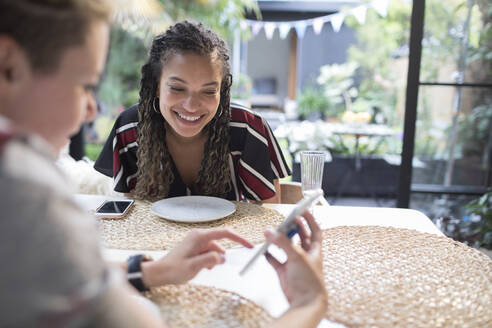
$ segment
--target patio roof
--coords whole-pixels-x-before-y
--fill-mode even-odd
[[[307,19],[332,14],[338,12],[341,8],[348,7],[352,7],[363,3],[359,0],[331,1],[311,1],[273,0],[267,1],[258,1],[258,5],[261,12],[263,21],[283,21]],[[256,18],[253,12],[248,12],[245,18],[255,20]]]

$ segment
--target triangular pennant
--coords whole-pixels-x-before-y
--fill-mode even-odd
[[[371,6],[377,11],[380,16],[385,17],[387,16],[389,4],[389,0],[374,0],[371,2]]]
[[[273,36],[274,32],[276,28],[276,24],[271,22],[264,24],[265,33],[268,40],[271,40]]]
[[[254,22],[252,25],[252,34],[255,36],[259,33],[263,26],[263,23],[259,22]]]
[[[295,27],[298,37],[302,39],[304,37],[305,31],[307,26],[305,21],[298,21],[297,23],[296,21]]]
[[[281,39],[285,39],[287,36],[289,32],[292,27],[290,24],[286,23],[281,23],[279,27],[279,35]]]
[[[314,18],[312,25],[313,25],[313,29],[316,35],[320,34],[322,30],[324,24],[324,20],[321,18],[316,18],[315,20]]]
[[[240,23],[240,29],[243,31],[247,30],[249,25],[248,24],[245,20],[241,20]]]
[[[352,14],[361,25],[365,23],[366,17],[367,7],[365,6],[359,6],[351,10]]]
[[[334,31],[338,33],[342,25],[345,18],[345,14],[341,13],[339,13],[331,15],[331,23]]]

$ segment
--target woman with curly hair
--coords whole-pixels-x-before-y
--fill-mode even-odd
[[[114,178],[114,189],[119,192],[130,193],[137,198],[151,200],[188,195],[206,195],[235,200],[247,199],[266,202],[280,202],[278,179],[291,174],[270,127],[261,117],[244,107],[230,103],[230,91],[232,83],[229,60],[229,52],[225,42],[217,34],[200,24],[184,21],[171,26],[165,33],[154,38],[148,61],[143,67],[139,103],[122,112],[117,120],[102,152],[95,164],[96,170]]]

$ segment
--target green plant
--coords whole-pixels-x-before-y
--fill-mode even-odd
[[[376,137],[372,138],[363,136],[359,138],[357,146],[355,136],[349,135],[342,136],[340,135],[332,135],[328,137],[329,144],[328,148],[332,154],[348,156],[353,156],[356,146],[358,147],[359,154],[363,156],[368,156],[398,155],[401,153],[402,141],[398,138],[384,138],[384,140]]]
[[[397,125],[399,124],[397,112],[395,109],[397,100],[397,88],[388,80],[383,79],[382,77],[377,77],[374,82],[372,79],[363,81],[359,87],[358,91],[358,95],[352,106],[352,111],[357,112],[366,111],[370,113],[372,118],[373,123],[392,125]]]
[[[473,156],[481,157],[486,150],[487,152],[487,144],[489,141],[489,134],[491,133],[492,121],[492,104],[484,105],[474,107],[470,114],[461,116],[459,120],[458,132],[460,136],[459,140],[461,148],[462,155],[466,157]]]
[[[110,49],[105,76],[98,93],[99,98],[109,109],[111,115],[116,117],[118,109],[122,106],[126,108],[138,102],[139,96],[140,70],[145,61],[147,54],[147,49],[142,40],[119,27],[113,27],[112,31]]]
[[[245,16],[247,12],[253,14],[261,20],[261,14],[256,0],[143,0],[139,1],[119,1],[118,8],[116,11],[115,22],[124,29],[141,38],[150,41],[153,35],[161,33],[174,23],[183,20],[189,20],[200,21],[217,32],[225,38],[231,41],[234,34],[240,28],[240,22]],[[249,31],[241,31],[242,37],[250,37]]]
[[[334,107],[330,101],[321,90],[317,89],[312,86],[308,86],[302,90],[299,94],[298,99],[298,112],[300,116],[306,118],[312,113],[319,113],[323,116],[336,116],[338,113],[334,111]]]
[[[235,30],[239,29],[240,20],[243,19],[247,11],[254,13],[256,17],[261,18],[261,13],[258,6],[257,1],[251,0],[159,0],[163,5],[163,10],[160,15],[166,15],[168,22],[177,21],[187,19],[191,19],[202,22],[227,39],[231,39]]]
[[[320,74],[317,79],[317,83],[323,87],[324,94],[337,109],[340,112],[351,110],[352,99],[357,96],[357,90],[354,84],[354,75],[359,66],[359,65],[354,62],[349,62],[342,64],[323,65],[320,69]]]
[[[488,249],[492,249],[492,189],[488,189],[490,190],[479,198],[473,201],[467,205],[467,209],[471,215],[480,217],[479,225],[475,232],[479,233],[481,237],[480,240],[480,246],[484,247]]]
[[[423,118],[416,121],[416,128],[418,132],[415,137],[415,141],[414,150],[415,157],[422,158],[429,158],[440,159],[444,158],[445,154],[445,145],[443,141],[445,138],[445,132],[443,128],[438,124],[428,119]]]
[[[242,73],[239,73],[239,74],[233,77],[233,82],[231,90],[231,98],[236,99],[247,100],[250,98],[252,89],[252,82],[250,77],[249,76]]]
[[[280,125],[274,132],[277,138],[282,140],[286,140],[288,144],[288,150],[293,158],[301,151],[306,150],[326,150],[335,155],[353,156],[356,145],[356,138],[352,135],[342,135],[333,133],[333,127],[338,125],[319,121],[314,122],[303,120],[305,121],[292,121]],[[358,141],[358,148],[361,155],[399,155],[401,151],[401,140],[397,138],[386,138],[383,140],[379,138],[370,138],[363,135]]]
[[[85,153],[87,157],[93,161],[96,161],[99,155],[102,150],[103,146],[102,144],[86,144],[85,147]]]
[[[305,120],[303,121],[291,121],[280,125],[274,132],[276,137],[279,139],[287,141],[288,151],[294,159],[296,157],[301,150],[328,150],[333,148],[331,141],[332,134],[331,131],[327,130],[324,122],[319,121],[313,122]]]
[[[97,135],[97,139],[99,143],[103,143],[106,139],[110,133],[111,130],[114,124],[114,120],[113,116],[101,114],[103,115],[99,115],[97,119],[94,123],[93,129],[95,130]]]

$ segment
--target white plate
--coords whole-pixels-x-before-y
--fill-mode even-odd
[[[183,196],[164,199],[153,203],[151,206],[151,212],[156,215],[165,219],[180,222],[190,223],[205,222],[221,219],[235,212],[236,206],[231,202],[227,200],[215,197],[203,196]]]

